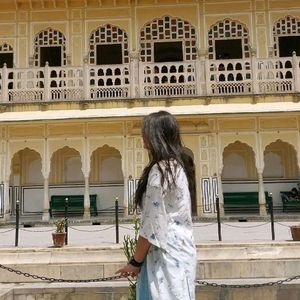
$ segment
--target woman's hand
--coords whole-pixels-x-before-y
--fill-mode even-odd
[[[139,275],[140,269],[140,268],[132,266],[131,264],[127,264],[126,266],[118,270],[115,274],[119,274],[123,277],[129,277],[129,276],[133,277],[137,277],[138,273]]]

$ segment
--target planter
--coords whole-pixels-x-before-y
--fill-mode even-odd
[[[292,225],[294,226],[290,226],[291,234],[294,241],[300,241],[300,225]]]
[[[62,247],[65,243],[65,241],[66,233],[52,233],[53,243],[54,247]]]

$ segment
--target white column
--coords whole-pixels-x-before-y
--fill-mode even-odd
[[[9,194],[9,179],[5,179],[3,183],[4,185],[4,210],[3,208],[4,216],[4,221],[8,221],[10,219],[10,215]]]
[[[50,101],[51,96],[50,93],[51,93],[50,88],[51,81],[50,77],[49,64],[47,61],[44,68],[44,101]]]
[[[293,53],[292,62],[293,70],[294,84],[295,88],[295,92],[298,93],[300,92],[300,78],[299,61],[295,51]]]
[[[49,174],[45,176],[44,177],[44,194],[43,207],[43,211],[42,220],[45,221],[49,221],[50,217],[49,210]]]
[[[222,170],[219,170],[218,173],[218,177],[217,175],[218,181],[218,193],[220,208],[220,215],[223,216],[224,214],[224,199],[223,195],[222,180]]]
[[[252,52],[251,63],[252,72],[252,76],[253,94],[259,94],[260,90],[259,87],[258,74],[258,70],[256,54],[255,52]]]
[[[265,194],[264,190],[263,173],[263,169],[257,169],[258,175],[258,182],[259,200],[259,208],[260,216],[266,216],[267,214],[266,207]]]
[[[90,219],[91,216],[90,211],[90,200],[89,183],[89,175],[87,174],[85,174],[85,181],[84,198],[84,212],[83,219]]]
[[[210,63],[208,57],[206,57],[205,60],[204,65],[205,63],[205,75],[206,95],[211,95],[212,93],[211,85],[210,80]]]
[[[138,65],[139,59],[139,54],[137,51],[133,51],[129,53],[130,59],[130,98],[134,98],[139,97],[139,87],[138,89],[139,83],[139,78],[138,73],[139,75],[138,69],[139,63]]]
[[[90,99],[90,95],[89,90],[90,87],[89,82],[89,70],[88,65],[86,60],[84,61],[83,70],[83,95],[84,99],[82,100],[86,100]]]
[[[8,72],[6,63],[4,63],[2,71],[2,79],[1,94],[2,102],[8,102]]]

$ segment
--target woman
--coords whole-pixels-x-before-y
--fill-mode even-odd
[[[191,214],[191,203],[195,196],[194,189],[195,185],[193,169],[188,157],[183,151],[178,124],[172,115],[162,110],[145,117],[142,128],[142,134],[145,148],[149,151],[150,162],[144,170],[139,182],[135,197],[136,206],[140,207],[142,212],[139,236],[135,253],[127,265],[118,271],[123,276],[135,276],[139,274],[137,292],[137,300],[180,300],[195,299],[196,251],[193,238]]]

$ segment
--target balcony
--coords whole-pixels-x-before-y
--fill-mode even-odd
[[[250,59],[224,60],[215,60],[201,59],[189,62],[145,63],[134,60],[128,64],[91,66],[86,64],[81,67],[55,67],[31,68],[24,69],[3,67],[0,71],[1,88],[0,97],[2,103],[18,103],[62,101],[79,101],[83,100],[96,101],[108,99],[117,99],[152,98],[217,96],[297,93],[300,92],[300,59],[295,53],[292,57],[261,59],[254,57]]]

